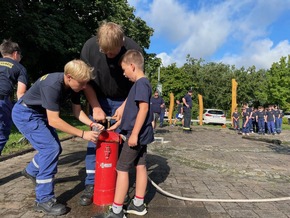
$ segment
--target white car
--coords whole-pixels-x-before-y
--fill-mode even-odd
[[[203,118],[203,122],[206,124],[226,124],[226,117],[224,111],[219,109],[204,109]]]
[[[290,112],[284,112],[284,116],[282,116],[289,119],[290,117]]]

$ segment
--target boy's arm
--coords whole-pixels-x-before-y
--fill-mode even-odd
[[[138,140],[138,136],[141,129],[143,125],[146,118],[147,114],[149,110],[149,104],[146,102],[139,102],[139,110],[137,114],[136,121],[132,131],[131,135],[128,140],[128,145],[132,147],[137,145]]]
[[[105,122],[106,120],[106,115],[104,111],[102,109],[100,105],[97,97],[95,92],[90,84],[87,84],[85,90],[84,88],[84,93],[86,97],[86,98],[90,104],[92,108],[93,112],[93,117],[97,122],[102,121],[100,122]]]
[[[60,119],[59,112],[57,111],[53,111],[46,109],[47,116],[49,125],[53,127],[66,133],[74,135],[82,138],[86,140],[91,141],[94,143],[96,143],[98,138],[99,133],[92,131],[84,131],[73,126],[68,123],[61,118]],[[82,120],[86,123],[84,124],[89,124],[89,122],[86,122],[89,118]],[[84,117],[84,112],[83,115]]]

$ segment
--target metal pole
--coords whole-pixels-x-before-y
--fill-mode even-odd
[[[158,82],[160,82],[160,67],[158,67]]]

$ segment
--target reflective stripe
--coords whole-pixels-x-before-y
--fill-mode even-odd
[[[39,169],[39,166],[34,159],[33,157],[32,161],[35,167]]]
[[[54,180],[52,178],[48,179],[40,180],[36,179],[36,181],[39,185],[40,184],[50,183]]]
[[[86,173],[89,174],[95,174],[95,170],[86,170]]]

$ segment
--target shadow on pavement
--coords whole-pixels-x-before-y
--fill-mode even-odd
[[[169,166],[166,158],[156,155],[148,154],[147,158],[148,174],[148,175],[152,181],[158,185],[159,184],[164,182],[168,176],[170,172],[170,168]],[[145,198],[146,198],[146,203],[149,203],[154,197],[156,193],[156,189],[149,181],[148,186],[148,191]]]
[[[1,178],[0,182],[0,186],[5,184],[9,182],[12,182],[10,181],[18,178],[22,176],[21,171],[19,172],[17,172],[10,175],[6,177],[2,178]]]

